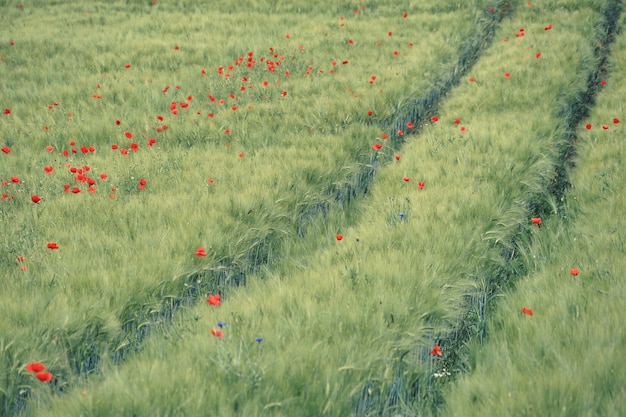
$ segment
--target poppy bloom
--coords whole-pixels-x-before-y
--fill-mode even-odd
[[[337,241],[339,241],[343,240],[344,236],[341,234],[336,234],[336,236],[335,236]]]
[[[548,24],[548,25],[544,27],[544,30],[547,31],[552,29],[552,24]]]
[[[592,124],[588,123],[585,125],[585,127],[587,130],[591,130],[592,126]]]
[[[369,115],[367,116],[372,116],[373,115],[373,111],[372,110],[368,110],[367,114]]]
[[[106,181],[108,179],[108,175],[105,173],[104,173],[100,174],[100,176],[101,180]]]
[[[410,182],[410,178],[408,177],[403,177],[403,181],[406,182]]]
[[[410,121],[406,123],[407,128],[411,129],[415,127],[413,123]]]
[[[372,148],[377,151],[381,149],[383,147],[382,144],[378,143],[377,143],[373,145]]]
[[[242,152],[241,152],[237,155],[241,158],[242,158],[246,155]]]
[[[408,13],[404,13],[402,17],[405,18],[409,17],[408,16]]]
[[[609,128],[609,126],[605,124],[604,124],[601,126],[603,130],[608,130]]]
[[[131,139],[133,138],[133,136],[132,132],[125,132],[125,134],[126,138]]]
[[[381,136],[381,137],[383,140],[387,140],[389,138],[388,134],[383,133]]]
[[[425,183],[423,182],[418,182],[418,190],[423,190],[424,186],[425,188]]]
[[[613,123],[615,124],[617,124],[621,121],[617,118],[613,118]]]
[[[475,81],[474,77],[470,77],[469,76],[468,81],[471,83]]]
[[[198,247],[198,248],[195,253],[196,256],[199,257],[203,257],[207,256],[207,254],[205,250],[206,249],[202,247]]]
[[[131,68],[131,65],[130,64],[126,64],[125,63],[124,68],[129,69]]]
[[[147,144],[150,148],[151,147],[156,143],[156,139],[152,138],[149,138]]]
[[[28,372],[35,373],[41,372],[45,370],[46,368],[44,364],[40,362],[31,362],[26,365],[26,369]]]
[[[39,381],[44,382],[49,382],[53,379],[53,375],[49,372],[44,372],[46,371],[42,372],[38,372],[36,375],[36,377]]]
[[[508,79],[510,78],[510,73],[508,72],[504,72],[503,76]]]
[[[580,271],[579,270],[578,268],[571,268],[570,270],[570,274],[573,276],[578,276]]]
[[[115,124],[119,126],[121,123],[121,121],[120,120],[116,120],[115,123]]]
[[[11,114],[11,110],[9,108],[5,108],[4,113],[5,115],[9,115]]]
[[[9,147],[4,147],[0,149],[2,150],[2,152],[6,154],[9,154],[11,150]]]
[[[47,147],[46,145],[46,150],[50,153],[54,151],[54,150],[53,146],[49,145]]]
[[[223,338],[224,336],[223,332],[220,330],[216,329],[212,329],[211,332],[211,334],[219,338]]]
[[[20,183],[20,181],[19,177],[15,176],[12,176],[11,178],[11,182],[15,184]]]
[[[397,132],[398,136],[403,136],[404,134],[403,130],[398,130]]]
[[[602,85],[606,85],[607,81],[606,83],[606,80],[603,80],[599,83]]]
[[[221,304],[221,299],[220,301],[221,296],[220,294],[216,294],[214,295],[209,295],[206,300],[210,305],[217,306],[219,307]]]
[[[541,57],[541,53],[539,52],[538,51],[535,55],[536,60],[537,59]]]
[[[399,156],[401,155],[395,155],[395,159],[398,161],[399,161],[401,157]]]
[[[47,244],[47,248],[52,250],[56,250],[60,248],[56,242],[48,242]]]
[[[429,354],[435,356],[433,355],[439,356],[443,356],[441,349],[439,345],[435,345],[430,351]]]
[[[40,202],[41,200],[41,198],[40,197],[36,195],[32,195],[31,198],[32,202],[36,204]]]
[[[540,219],[542,218],[537,217],[533,217],[532,219],[531,217],[531,222],[536,225],[541,225],[542,220]]]
[[[522,313],[531,316],[533,316],[533,310],[530,308],[522,307]]]
[[[434,123],[439,121],[439,120],[438,116],[434,115],[432,117],[431,115],[430,121]]]
[[[79,192],[81,191],[80,188],[76,187],[73,187],[70,191],[75,194],[81,193]]]
[[[455,126],[456,125],[460,124],[461,120],[460,118],[456,118],[454,121]]]

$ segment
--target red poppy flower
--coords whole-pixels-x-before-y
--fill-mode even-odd
[[[106,173],[102,173],[101,175],[100,173],[100,177],[102,181],[106,181],[108,179],[108,175]]]
[[[606,80],[603,80],[599,83],[602,85],[606,85],[607,81],[606,83]]]
[[[206,70],[204,69],[201,70],[201,75],[204,75],[202,76],[206,75]]]
[[[195,253],[196,256],[199,257],[203,257],[207,256],[207,254],[204,248],[199,246]]]
[[[215,181],[211,178],[208,178],[207,181],[208,183],[213,184],[214,182]]]
[[[429,354],[435,356],[433,355],[439,356],[443,356],[441,349],[439,345],[435,345],[430,351]]]
[[[242,152],[241,152],[237,155],[241,158],[242,158],[246,155]]]
[[[147,144],[150,148],[151,147],[156,143],[156,139],[152,138],[149,138],[147,142]]]
[[[399,52],[396,50],[394,50],[393,53],[394,56],[399,56]]]
[[[535,55],[535,59],[536,57],[537,59],[541,57],[541,52],[537,52]]]
[[[5,115],[9,115],[11,114],[11,110],[9,108],[5,108],[4,113]]]
[[[570,270],[570,274],[573,276],[578,276],[580,271],[579,270],[578,268],[571,268]]]
[[[387,140],[389,136],[388,135],[388,134],[383,133],[381,136],[383,140]]]
[[[47,248],[52,250],[56,250],[60,248],[56,242],[48,242],[47,244]]]
[[[398,162],[401,158],[400,155],[395,155],[395,158]]]
[[[224,129],[224,132],[229,135],[231,134],[231,130],[229,129]]]
[[[344,236],[341,234],[336,234],[336,236],[335,236],[337,241],[339,241],[343,240]]]
[[[20,181],[19,177],[15,176],[12,176],[11,178],[11,182],[15,184],[20,183]]]
[[[398,130],[397,132],[398,136],[403,136],[404,134],[403,130]]]
[[[466,132],[466,128],[467,127],[463,126],[460,128],[460,132],[462,133],[465,133]]]
[[[42,372],[38,372],[36,375],[36,378],[40,381],[45,382],[49,382],[53,379],[53,375],[49,372],[44,372],[46,371]]]
[[[115,123],[115,124],[119,126],[121,123],[121,121],[120,120],[116,120]]]
[[[130,144],[129,147],[133,152],[137,152],[138,148],[138,144],[133,142],[133,143]]]
[[[126,137],[126,138],[131,139],[133,138],[133,136],[132,132],[126,132],[124,133]]]
[[[31,198],[32,202],[37,204],[38,203],[42,200],[41,199],[40,197],[36,195],[32,195]]]
[[[125,63],[124,68],[129,69],[131,68],[131,65],[130,64],[126,64]]]
[[[119,148],[117,144],[112,144],[111,147],[112,150],[117,150]]]
[[[6,154],[9,154],[11,150],[9,147],[4,147],[0,149],[2,150],[1,151]]]
[[[613,120],[612,120],[614,124],[616,124],[620,123],[620,120],[617,118],[613,118]]]
[[[531,316],[533,316],[533,310],[530,308],[522,307],[522,313]]]
[[[508,72],[504,72],[503,76],[508,79],[510,78],[510,73]]]
[[[407,125],[406,123],[407,128],[411,129],[415,127],[413,123],[410,120],[408,123],[407,121]]]
[[[45,370],[46,368],[44,364],[40,362],[31,362],[26,365],[26,369],[28,372],[35,373],[41,372]]]
[[[455,126],[456,125],[460,124],[461,120],[460,118],[456,118],[454,121]]]
[[[49,145],[47,147],[46,145],[46,150],[50,153],[54,151],[54,150],[53,146]]]
[[[220,294],[216,294],[214,295],[209,295],[206,300],[210,305],[217,306],[219,307],[221,304],[221,296]]]
[[[432,117],[431,115],[430,121],[434,123],[439,121],[439,120],[438,116],[434,115]]]
[[[540,225],[542,221],[541,218],[537,217],[533,217],[532,219],[531,217],[531,222],[536,225]]]
[[[408,177],[403,177],[403,181],[406,182],[410,182],[410,178]]]
[[[469,77],[468,80],[470,83],[475,81],[474,77]]]
[[[603,130],[608,130],[609,128],[609,126],[605,124],[604,124],[601,126]]]
[[[284,97],[288,95],[288,92],[286,91],[284,91],[280,94]]]
[[[408,13],[404,13],[402,17],[405,18],[409,17],[408,16]]]
[[[373,115],[373,111],[372,110],[368,110],[367,114],[369,115],[367,116],[372,116]]]
[[[125,156],[128,155],[128,149],[124,148],[123,147],[120,151],[121,154]]]
[[[489,10],[490,13],[494,13],[495,12],[495,8],[494,7],[490,7]]]
[[[423,182],[418,182],[418,190],[423,190],[425,186],[425,183]]]
[[[592,124],[588,123],[585,125],[585,127],[587,130],[591,130],[592,126]]]
[[[371,147],[376,151],[380,150],[383,147],[382,144],[378,143],[375,144]]]
[[[81,192],[80,188],[76,187],[73,187],[70,191],[75,194],[77,194]]]
[[[212,329],[211,332],[211,334],[219,338],[223,338],[224,336],[223,332],[220,330],[216,329]]]
[[[544,30],[547,31],[552,29],[552,24],[548,24],[548,25],[544,27]]]

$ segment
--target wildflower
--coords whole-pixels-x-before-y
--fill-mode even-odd
[[[54,151],[54,150],[53,146],[49,145],[47,147],[46,145],[46,150],[50,153]]]
[[[380,150],[383,147],[382,144],[378,143],[375,144],[371,147],[376,151]]]
[[[9,147],[4,147],[0,149],[2,150],[1,151],[6,154],[9,154],[11,150]]]
[[[468,80],[470,83],[474,82],[475,80],[475,78],[473,77],[469,77]]]
[[[126,132],[124,133],[126,137],[126,138],[131,139],[133,138],[133,136],[132,132]]]
[[[20,180],[18,176],[12,176],[11,178],[11,182],[15,184],[20,183]]]
[[[73,194],[77,194],[80,193],[81,189],[80,191],[80,188],[76,187],[74,187],[70,190]]]
[[[383,133],[381,136],[381,137],[383,140],[387,140],[389,138],[388,134]]]
[[[609,126],[605,124],[604,124],[601,126],[603,130],[608,130],[609,128]]]
[[[56,250],[60,248],[56,242],[48,242],[47,244],[47,248],[52,250]]]
[[[221,296],[220,294],[216,294],[214,295],[209,295],[206,300],[210,305],[217,306],[219,307],[221,304]]]
[[[403,181],[408,183],[409,181],[410,183],[410,178],[408,177],[403,177]]]
[[[573,276],[578,276],[580,271],[579,270],[579,269],[574,267],[570,269],[570,274]]]
[[[544,27],[544,30],[547,31],[552,29],[552,24],[548,24],[548,25]]]
[[[131,65],[130,64],[126,64],[125,63],[124,68],[129,69],[131,68]]]
[[[26,369],[28,372],[35,373],[41,372],[45,370],[46,368],[44,364],[40,362],[31,362],[26,365]]]
[[[398,161],[399,161],[401,157],[399,156],[401,155],[395,155],[395,159]]]
[[[150,148],[151,147],[156,143],[156,139],[152,138],[149,138],[147,142],[147,144]]]
[[[533,217],[532,219],[531,217],[531,222],[536,225],[541,225],[542,220],[540,219],[542,218],[537,217]]]
[[[367,114],[369,115],[367,116],[372,116],[373,115],[373,111],[372,110],[368,110]]]
[[[425,186],[425,182],[418,182],[418,190],[423,190]]]
[[[203,257],[207,256],[207,254],[205,248],[201,247],[198,247],[195,253],[196,256],[199,257]]]
[[[460,124],[461,120],[460,118],[456,118],[453,123],[456,125]]]
[[[585,127],[587,130],[591,130],[592,126],[592,124],[588,123],[585,125]]]
[[[4,113],[5,115],[9,115],[11,114],[11,110],[9,108],[5,108]]]
[[[41,198],[40,197],[36,195],[32,195],[31,198],[32,202],[36,204],[40,202],[41,200]]]
[[[508,72],[504,72],[503,76],[508,79],[510,78],[510,73]]]
[[[439,121],[439,120],[438,116],[434,115],[432,117],[431,115],[430,121],[434,123]]]
[[[537,52],[535,55],[536,60],[537,59],[541,57],[541,52]]]
[[[413,123],[410,121],[406,123],[407,128],[412,129],[415,127]]]
[[[258,337],[254,340],[258,343],[261,343],[264,339],[262,337]]]
[[[343,240],[344,236],[341,234],[336,234],[336,236],[335,236],[337,241],[339,241]]]
[[[441,357],[442,356],[443,356],[441,349],[439,345],[435,345],[430,351],[430,355],[436,355]]]
[[[613,118],[613,120],[612,120],[614,124],[619,124],[620,120],[617,118]]]
[[[220,328],[224,328],[226,325],[226,323],[224,322],[219,321],[218,320],[217,325]]]
[[[42,372],[38,372],[36,375],[36,377],[39,381],[44,382],[49,382],[53,379],[53,375],[49,372],[44,372],[46,371]]]
[[[532,309],[526,307],[522,307],[522,313],[530,316],[534,316],[532,315],[534,314]]]

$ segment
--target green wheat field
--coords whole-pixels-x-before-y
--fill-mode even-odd
[[[622,0],[476,0],[460,1],[272,0],[221,2],[212,0],[0,1],[0,416],[358,416],[626,416],[626,280],[625,152],[626,30]]]

